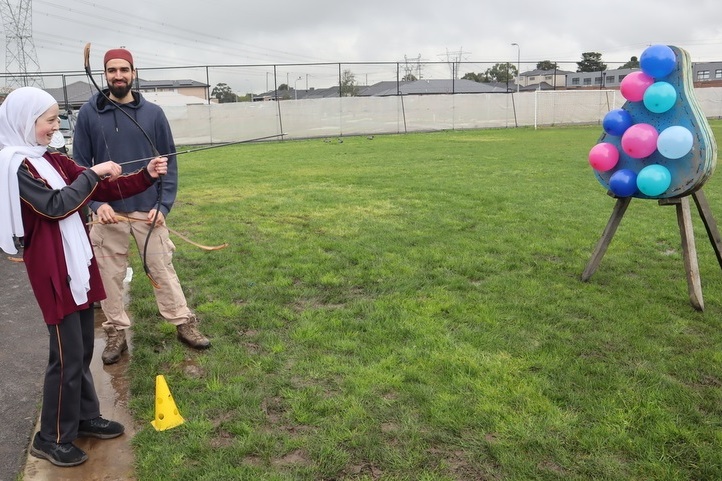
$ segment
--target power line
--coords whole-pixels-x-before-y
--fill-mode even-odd
[[[98,5],[92,2],[77,0],[60,4],[47,0],[35,0],[41,4],[58,10],[63,13],[50,15],[47,11],[39,13],[70,24],[102,29],[104,33],[115,32],[122,34],[126,44],[136,38],[165,41],[168,45],[180,45],[199,52],[198,59],[190,59],[192,63],[207,62],[209,51],[228,57],[239,57],[239,51],[249,59],[267,60],[270,55],[279,58],[308,59],[319,60],[312,57],[286,51],[273,49],[236,41],[164,22],[154,22],[139,16],[133,18],[133,23],[118,24],[118,17],[127,17],[128,12]],[[162,63],[169,64],[168,57],[156,51],[143,56],[150,58],[162,58]],[[72,7],[73,3],[89,6],[90,10]],[[147,61],[143,64],[147,67],[154,65]],[[86,39],[78,44],[83,46],[85,41],[93,39]],[[72,18],[62,15],[72,13]],[[184,57],[184,63],[188,63],[189,59]],[[111,27],[119,24],[118,28]],[[134,55],[137,49],[133,49]]]

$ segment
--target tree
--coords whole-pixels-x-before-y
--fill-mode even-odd
[[[355,96],[358,92],[358,88],[356,85],[355,77],[353,73],[349,70],[343,70],[340,87],[340,92],[341,96]]]
[[[483,75],[485,79],[484,82],[501,82],[499,83],[513,81],[519,71],[515,65],[508,63],[497,63],[485,71]]]
[[[640,65],[637,57],[636,56],[632,56],[629,61],[619,68],[628,69],[640,68]]]
[[[577,63],[578,67],[577,72],[594,72],[603,71],[607,70],[607,65],[602,62],[601,58],[602,54],[597,52],[583,52],[582,55],[582,61]]]
[[[408,73],[400,80],[405,81],[414,81],[418,80],[412,73]]]
[[[469,80],[480,83],[488,82],[489,81],[485,74],[481,73],[480,73],[469,72],[464,74],[461,78],[464,79]]]
[[[550,60],[545,60],[537,63],[536,68],[543,71],[556,70],[557,66],[555,62],[551,62]]]
[[[232,91],[231,87],[224,83],[219,83],[212,89],[211,95],[217,99],[221,103],[231,103],[237,101],[237,96]]]

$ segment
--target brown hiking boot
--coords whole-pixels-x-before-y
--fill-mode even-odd
[[[210,347],[210,341],[198,329],[199,322],[196,316],[193,314],[186,323],[177,326],[177,336],[179,340],[191,347],[197,349],[206,349]]]
[[[125,330],[118,330],[114,327],[104,327],[107,337],[106,344],[101,357],[104,364],[113,364],[119,361],[123,352],[129,348],[126,339],[126,334]]]

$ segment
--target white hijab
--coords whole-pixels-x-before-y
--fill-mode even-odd
[[[42,156],[46,151],[46,146],[38,144],[36,138],[35,121],[45,112],[56,103],[55,99],[45,91],[34,87],[22,87],[10,93],[0,107],[0,179],[0,248],[11,255],[17,253],[12,236],[20,237],[24,235],[20,205],[18,182],[18,168],[26,157],[52,188],[58,190],[67,185],[56,169]],[[93,255],[82,220],[78,212],[59,221],[67,269],[70,277],[70,287],[77,306],[86,303],[90,277],[88,267]]]

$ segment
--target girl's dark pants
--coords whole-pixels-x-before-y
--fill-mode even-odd
[[[59,325],[47,325],[49,333],[49,359],[44,382],[41,416],[40,436],[43,440],[58,443],[68,443],[76,440],[80,421],[96,418],[100,415],[99,403],[90,369],[94,346],[94,312],[92,307],[75,312],[64,318]]]

